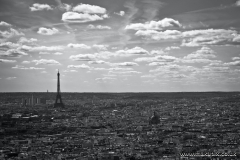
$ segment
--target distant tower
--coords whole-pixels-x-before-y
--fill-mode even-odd
[[[57,93],[55,102],[54,107],[64,107],[64,104],[63,104],[60,92],[60,75],[59,70],[57,76],[58,76],[57,87]]]

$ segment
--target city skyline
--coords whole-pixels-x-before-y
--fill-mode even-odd
[[[234,0],[133,0],[102,0],[98,1],[90,0],[17,0],[0,0],[0,92],[53,92],[57,92],[56,85],[57,81],[56,76],[58,68],[61,75],[61,92],[170,92],[193,91],[240,91],[240,53],[239,49],[240,43],[240,1]]]

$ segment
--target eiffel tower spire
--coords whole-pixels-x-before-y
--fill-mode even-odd
[[[54,107],[64,107],[64,104],[63,104],[60,92],[60,74],[58,70],[57,77],[58,75],[57,86],[57,93],[55,102]]]

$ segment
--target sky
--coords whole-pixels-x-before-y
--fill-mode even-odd
[[[240,0],[108,0],[0,0],[0,92],[48,92],[57,92],[57,72],[60,71],[61,92],[163,92],[240,91]]]

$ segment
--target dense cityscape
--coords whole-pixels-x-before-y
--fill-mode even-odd
[[[0,159],[74,159],[85,160],[138,159],[164,159],[236,159],[240,159],[240,120],[239,115],[240,93],[236,92],[208,92],[198,93],[193,93],[61,93],[64,107],[54,107],[56,93],[0,93],[1,111],[0,117],[1,121],[0,140]],[[23,100],[28,98],[28,102]]]

